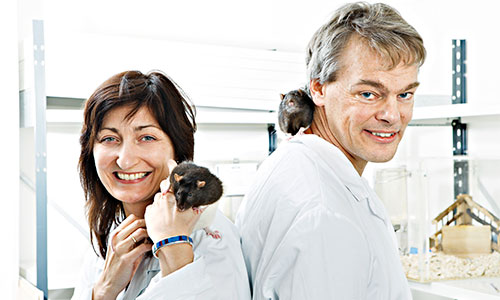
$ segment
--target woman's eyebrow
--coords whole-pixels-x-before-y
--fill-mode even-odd
[[[152,127],[153,128],[155,128],[161,130],[159,127],[153,124],[146,124],[148,125],[143,125],[137,126],[133,129],[136,131],[140,131],[144,129]]]
[[[118,134],[119,132],[119,130],[115,128],[111,127],[104,127],[100,129],[99,132],[105,130],[109,130],[113,132]]]

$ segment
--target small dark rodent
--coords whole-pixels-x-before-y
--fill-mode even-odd
[[[177,206],[181,211],[193,207],[197,207],[214,203],[222,196],[223,191],[222,182],[205,167],[198,166],[191,162],[182,162],[173,169],[170,178],[171,187],[177,202]]]
[[[281,94],[281,101],[278,114],[279,126],[284,133],[289,133],[293,135],[297,134],[301,127],[307,129],[312,123],[315,106],[312,100],[309,96],[308,93],[301,89],[293,90],[285,94]]]

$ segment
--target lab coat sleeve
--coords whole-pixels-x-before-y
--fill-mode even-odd
[[[102,261],[94,252],[89,250],[85,257],[84,262],[80,271],[79,281],[75,287],[74,294],[73,292],[72,300],[91,300],[93,287],[97,279],[99,271],[102,267],[100,265]]]
[[[196,299],[218,299],[216,291],[210,277],[205,275],[207,274],[205,259],[206,258],[202,257],[195,261],[172,273],[165,277],[161,277],[161,273],[157,274],[150,283],[144,294],[137,298],[138,300],[155,299],[195,300]]]
[[[359,272],[360,268],[367,268],[370,258],[367,249],[367,244],[357,226],[344,216],[329,211],[324,207],[319,205],[297,219],[279,242],[277,247],[267,263],[259,266],[258,282],[255,282],[253,299],[257,300],[280,299],[298,300],[335,299],[366,299],[365,291],[369,281],[369,272]]]
[[[239,241],[239,235],[234,225],[219,213],[214,228],[221,232],[222,239],[215,239],[209,236],[202,230],[199,231],[203,236],[195,252],[195,260],[191,263],[176,271],[164,277],[159,272],[151,281],[144,293],[137,300],[156,299],[191,300],[250,300],[250,288]]]

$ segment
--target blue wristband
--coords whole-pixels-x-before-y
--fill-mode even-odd
[[[176,236],[165,239],[158,242],[153,245],[152,250],[154,257],[158,258],[157,254],[156,254],[158,250],[162,247],[175,244],[184,243],[189,243],[192,247],[193,242],[192,238],[188,236],[184,235],[178,235],[180,236]]]

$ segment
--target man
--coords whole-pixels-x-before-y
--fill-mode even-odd
[[[243,250],[253,291],[253,299],[384,299],[410,299],[411,295],[399,259],[393,227],[380,200],[361,176],[367,162],[386,162],[392,158],[412,116],[413,96],[418,85],[417,73],[425,58],[425,50],[421,37],[393,8],[383,4],[354,3],[346,5],[336,11],[331,20],[316,32],[309,45],[307,60],[310,93],[315,105],[314,119],[306,134],[294,137],[291,141],[281,146],[261,166],[257,180],[248,193],[237,218],[236,223],[240,230]]]

